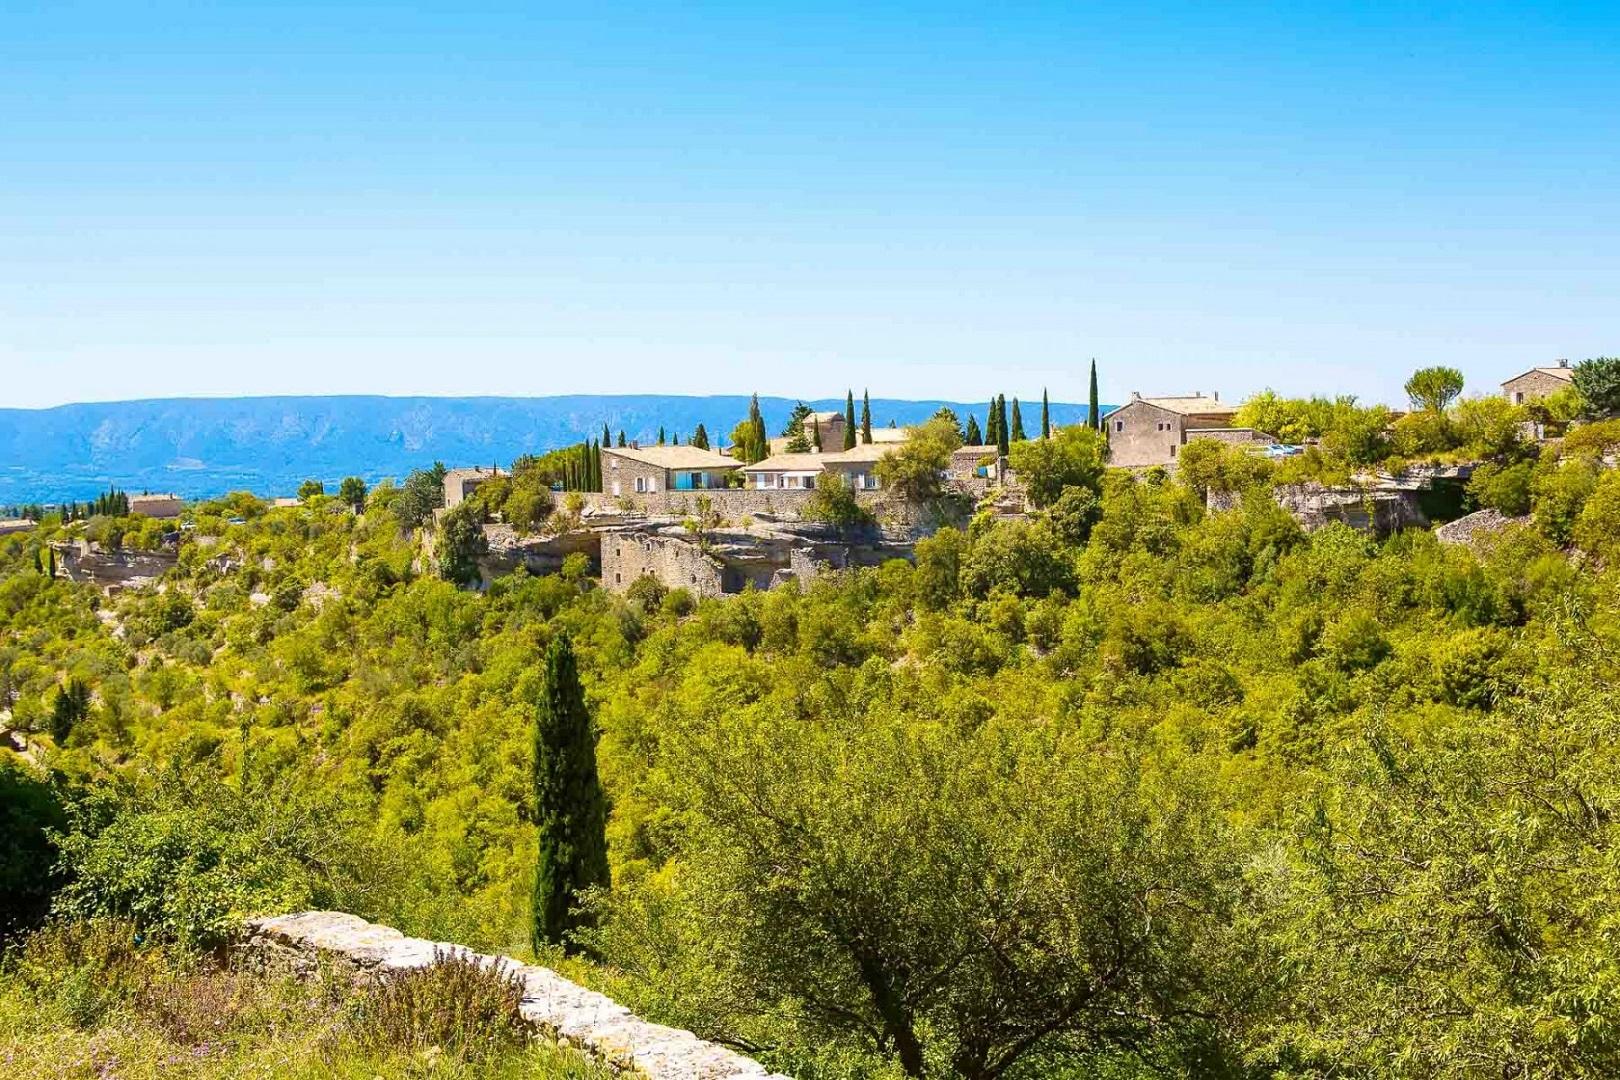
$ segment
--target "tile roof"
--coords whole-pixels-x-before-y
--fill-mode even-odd
[[[1564,381],[1572,381],[1573,375],[1573,368],[1566,366],[1538,366],[1511,378],[1504,382],[1512,382],[1531,374],[1539,373],[1551,376]]]
[[[1221,403],[1217,398],[1198,395],[1190,396],[1162,397],[1152,398],[1146,397],[1134,398],[1123,407],[1140,402],[1168,411],[1184,415],[1233,414],[1237,413],[1237,407]]]
[[[733,469],[739,466],[739,461],[712,451],[688,445],[673,446],[654,446],[637,448],[623,447],[602,447],[602,454],[609,454],[667,469]]]
[[[819,471],[828,460],[837,456],[833,454],[799,453],[782,453],[772,455],[758,462],[745,466],[748,472],[772,471]]]

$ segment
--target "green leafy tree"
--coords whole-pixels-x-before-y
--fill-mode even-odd
[[[1508,516],[1521,516],[1530,513],[1534,467],[1530,462],[1507,464],[1485,462],[1476,468],[1470,478],[1467,489],[1472,502],[1480,508],[1494,509]]]
[[[437,542],[440,575],[446,580],[459,585],[468,585],[479,581],[478,559],[487,553],[487,540],[483,530],[481,507],[476,500],[468,500],[456,506],[445,514],[440,522]]]
[[[875,471],[882,485],[909,500],[926,501],[937,498],[943,490],[943,478],[950,465],[951,454],[961,445],[960,437],[954,424],[942,418],[936,417],[913,429],[908,439],[886,454],[876,463]]]
[[[796,403],[787,423],[781,432],[788,440],[784,448],[787,453],[808,453],[812,448],[810,433],[806,427],[805,421],[812,418],[813,412],[809,406],[801,401]]]
[[[1464,390],[1464,376],[1458,369],[1442,366],[1433,366],[1417,370],[1405,383],[1404,389],[1414,408],[1437,413],[1443,413]]]
[[[414,528],[422,525],[431,519],[434,510],[442,507],[444,503],[443,481],[447,470],[442,462],[436,462],[429,470],[416,470],[409,474],[394,503],[394,510],[403,528]]]
[[[58,853],[52,834],[65,829],[68,821],[57,795],[50,782],[18,760],[0,754],[0,944],[38,924],[47,914],[52,896],[64,882],[57,869]]]
[[[341,482],[339,490],[339,498],[357,513],[363,511],[368,493],[367,486],[362,478],[355,476],[348,476]]]
[[[1602,419],[1620,414],[1620,357],[1598,357],[1580,361],[1572,370],[1572,385],[1579,394],[1582,402],[1582,416],[1588,419]]]
[[[70,677],[58,691],[53,702],[49,727],[49,733],[58,746],[65,745],[73,730],[88,717],[91,696],[88,686],[78,678]]]
[[[297,492],[297,498],[301,501],[307,501],[312,498],[326,494],[324,485],[321,481],[314,479],[307,479],[300,484]]]
[[[1024,487],[1032,504],[1039,509],[1054,504],[1068,487],[1081,487],[1100,494],[1102,477],[1105,470],[1106,443],[1097,433],[1087,428],[1071,427],[1060,430],[1052,439],[1022,441],[1011,446],[1008,463]]]
[[[957,413],[948,406],[942,406],[930,416],[930,421],[938,421],[949,424],[951,428],[956,434],[959,441],[965,437],[965,433]]]
[[[533,917],[531,943],[537,953],[548,944],[576,948],[573,932],[587,923],[581,911],[586,890],[609,885],[606,832],[606,801],[597,772],[596,738],[579,677],[572,641],[565,633],[553,638],[546,653],[544,678],[534,733],[534,813],[538,831],[538,847],[533,890]]]
[[[805,504],[802,513],[805,518],[846,529],[872,523],[873,517],[860,503],[853,489],[835,472],[827,472],[820,477]]]

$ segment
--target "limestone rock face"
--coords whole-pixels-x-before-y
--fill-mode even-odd
[[[342,912],[317,911],[249,920],[248,950],[287,954],[310,965],[322,958],[343,960],[361,971],[382,971],[431,965],[437,952],[455,953],[490,964],[504,963],[523,981],[522,1015],[540,1032],[573,1046],[621,1070],[636,1072],[655,1080],[786,1080],[750,1059],[686,1031],[647,1022],[604,995],[575,984],[547,968],[519,964],[507,958],[478,954],[461,946],[407,937],[397,930]]]

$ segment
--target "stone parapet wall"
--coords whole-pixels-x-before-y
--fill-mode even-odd
[[[525,986],[520,1012],[536,1032],[580,1050],[621,1071],[637,1073],[652,1080],[785,1080],[751,1059],[685,1031],[648,1022],[606,996],[573,983],[547,968],[520,964],[507,958],[480,954],[460,946],[407,937],[398,931],[341,912],[309,912],[249,921],[244,951],[269,959],[291,960],[294,966],[313,966],[321,960],[346,962],[362,974],[429,966],[439,952],[457,953],[490,965],[505,963]]]

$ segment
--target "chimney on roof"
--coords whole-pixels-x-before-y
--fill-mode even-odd
[[[1203,396],[1202,391],[1195,391],[1194,396],[1196,398],[1202,398]]]
[[[1213,399],[1215,402],[1219,402],[1219,392],[1215,390],[1212,394]]]
[[[1131,397],[1132,401],[1137,401],[1141,400],[1141,394],[1137,391],[1131,391]]]
[[[631,441],[631,449],[639,449],[639,440]]]
[[[1561,368],[1569,368],[1569,360],[1566,358],[1559,358],[1557,361],[1557,366]]]

